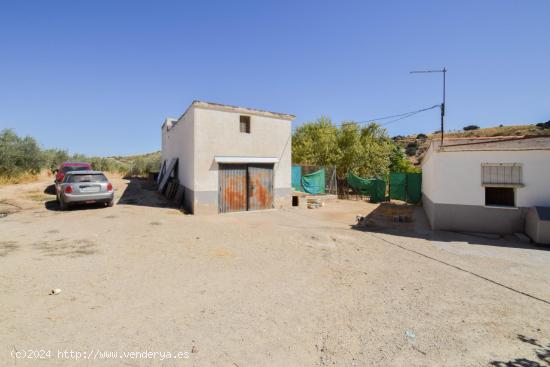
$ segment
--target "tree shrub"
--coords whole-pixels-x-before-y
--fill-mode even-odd
[[[469,131],[476,130],[480,129],[480,127],[476,125],[468,125],[463,128],[464,131]]]

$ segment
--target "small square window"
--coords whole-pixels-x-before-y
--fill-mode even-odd
[[[240,118],[240,132],[243,133],[250,133],[250,120],[251,120],[250,116],[245,116],[241,115]]]
[[[485,187],[485,205],[490,206],[496,206],[515,207],[515,195],[514,188],[502,187]]]

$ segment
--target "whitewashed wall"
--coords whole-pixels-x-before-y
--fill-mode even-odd
[[[191,107],[177,122],[173,122],[171,128],[164,126],[162,130],[162,145],[161,158],[169,163],[172,158],[179,158],[178,171],[178,178],[181,184],[192,190],[193,188],[194,152],[194,123],[193,119],[194,111],[194,107]]]
[[[274,188],[291,189],[291,121],[251,114],[241,113],[251,116],[250,134],[240,132],[240,113],[209,109],[195,107],[194,111],[196,124],[195,133],[195,164],[194,168],[195,180],[194,191],[218,191],[218,166],[214,161],[214,156],[278,157],[280,162],[274,165]]]
[[[484,194],[484,188],[481,184],[481,163],[521,163],[523,172],[523,183],[525,187],[516,189],[516,207],[528,207],[536,205],[550,205],[550,150],[531,150],[529,151],[473,151],[451,152],[429,152],[422,165],[423,175],[422,191],[433,203],[442,204],[477,205],[484,205],[485,201]]]

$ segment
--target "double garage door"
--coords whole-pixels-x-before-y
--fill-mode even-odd
[[[219,171],[219,213],[264,209],[273,208],[273,164],[220,164]]]

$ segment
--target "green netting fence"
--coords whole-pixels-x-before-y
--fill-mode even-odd
[[[303,191],[301,179],[302,175],[302,167],[298,165],[294,165],[292,166],[291,177],[291,184],[294,190],[297,191]]]
[[[416,204],[421,201],[421,173],[393,173],[388,176],[389,195],[386,197],[386,190],[387,184],[386,180],[378,178],[364,179],[349,172],[345,180],[345,188],[343,184],[339,183],[340,187],[339,197],[344,198],[348,198],[349,194],[345,191],[350,189],[352,194],[369,197],[371,202],[377,203],[391,199],[403,201]]]
[[[370,197],[370,201],[376,203],[381,202],[385,200],[386,187],[386,183],[384,180],[377,178],[369,179],[365,179],[355,175],[353,173],[349,172],[347,176],[347,182],[350,187],[358,194]]]
[[[421,173],[392,173],[389,178],[390,184],[390,199],[402,200],[411,203],[419,203],[421,200],[421,187],[422,177]]]
[[[336,167],[332,166],[320,166],[298,165],[296,164],[292,166],[291,175],[291,180],[292,188],[296,191],[304,192],[312,195],[323,194],[337,194]]]
[[[295,191],[299,191],[314,195],[319,194],[338,194],[339,198],[347,199],[351,195],[369,196],[371,202],[377,203],[391,199],[400,200],[410,203],[418,204],[421,200],[421,191],[422,173],[393,173],[389,175],[388,180],[377,178],[370,178],[366,179],[349,172],[345,178],[336,180],[336,167],[309,166],[301,165],[292,165],[292,186]],[[385,195],[388,188],[389,195]]]
[[[311,194],[321,194],[325,193],[325,171],[326,170],[322,169],[317,171],[310,174],[304,175],[302,177],[302,187],[305,192]]]

